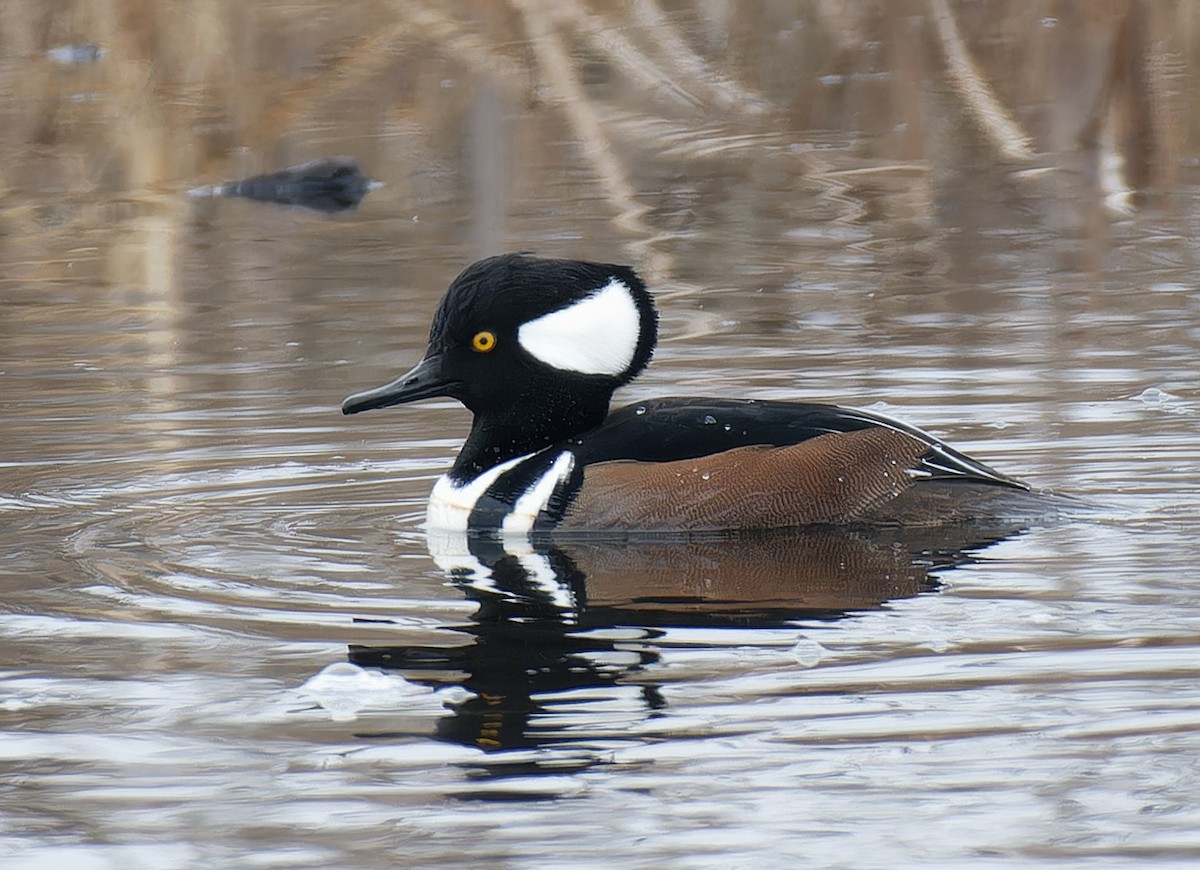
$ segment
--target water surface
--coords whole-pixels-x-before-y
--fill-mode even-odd
[[[119,14],[76,4],[14,14],[4,37],[0,323],[0,851],[8,867],[606,866],[673,867],[1124,864],[1200,858],[1200,669],[1197,210],[1191,8],[1124,20],[1119,11],[1030,18],[1023,4],[804,5],[790,10],[591,9],[522,2],[492,8],[255,3],[236,13],[141,1]],[[427,494],[466,434],[467,412],[441,401],[346,419],[337,410],[345,394],[386,381],[419,359],[438,296],[468,261],[504,249],[632,263],[659,297],[664,338],[652,366],[618,401],[685,393],[828,401],[880,409],[926,428],[1008,473],[1103,504],[1088,521],[912,540],[794,534],[747,542],[650,542],[478,555],[469,571],[431,556],[420,522]],[[388,185],[340,217],[249,201],[189,199],[187,190],[342,153]],[[1027,140],[982,120],[980,80]],[[955,64],[964,46],[979,78]]]

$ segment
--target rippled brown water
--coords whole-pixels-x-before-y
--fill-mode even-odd
[[[0,850],[6,867],[384,866],[855,866],[1130,863],[1200,858],[1200,670],[1197,211],[1195,12],[1180,6],[974,3],[826,4],[616,10],[524,0],[505,5],[250,3],[234,8],[143,2],[8,9],[0,63],[4,208],[0,220]],[[647,543],[536,554],[563,585],[498,570],[454,578],[430,557],[420,522],[427,493],[466,433],[466,412],[442,402],[345,419],[336,410],[344,394],[385,381],[419,358],[435,300],[462,266],[482,254],[516,249],[634,263],[657,288],[665,339],[650,370],[619,398],[695,393],[820,400],[887,409],[1010,473],[1102,503],[1098,517],[986,542],[789,537],[737,543]],[[350,154],[387,186],[339,218],[241,200],[189,200],[186,190],[333,154]]]

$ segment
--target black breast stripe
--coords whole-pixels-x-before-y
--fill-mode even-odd
[[[547,474],[565,448],[551,447],[531,456],[499,476],[477,501],[468,517],[468,529],[473,532],[495,532],[501,528],[505,518],[511,513],[518,500]],[[578,487],[582,479],[578,459],[569,480],[555,487],[548,509],[539,519],[539,526],[548,520],[552,523],[559,519],[571,493]]]

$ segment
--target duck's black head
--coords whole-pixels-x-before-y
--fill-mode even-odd
[[[470,266],[452,282],[435,313],[425,356],[416,367],[390,384],[347,397],[341,408],[347,414],[440,396],[456,398],[475,414],[475,426],[454,470],[460,477],[593,428],[603,422],[613,390],[635,377],[651,359],[657,336],[657,316],[651,297],[633,269],[623,266],[510,254],[484,259]]]

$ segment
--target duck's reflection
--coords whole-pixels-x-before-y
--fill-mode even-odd
[[[471,625],[459,630],[467,642],[452,647],[351,647],[350,660],[359,665],[400,671],[406,679],[440,685],[458,682],[474,695],[438,724],[441,738],[490,750],[568,743],[578,737],[620,733],[619,723],[646,717],[663,704],[653,680],[629,679],[659,658],[661,637],[672,627],[781,628],[796,620],[834,619],[936,588],[936,572],[967,562],[983,548],[1019,532],[1021,527],[972,525],[932,530],[797,530],[684,540],[591,538],[515,543],[491,538],[429,539],[431,553],[459,587],[480,605]]]

